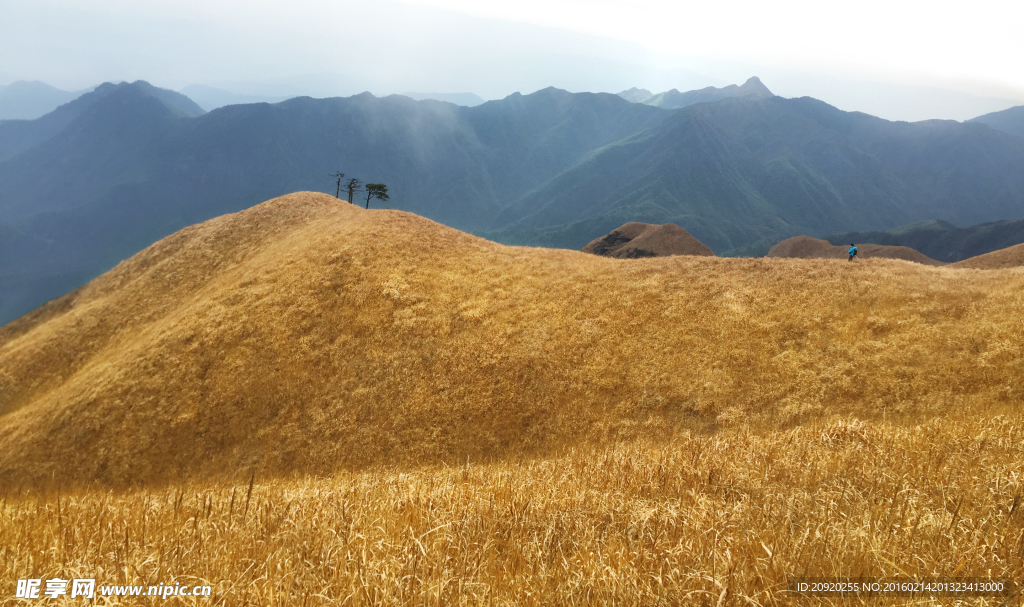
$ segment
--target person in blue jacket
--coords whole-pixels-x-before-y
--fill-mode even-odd
[[[848,261],[852,261],[857,254],[858,252],[856,245],[851,243],[849,251],[848,250],[849,257]]]

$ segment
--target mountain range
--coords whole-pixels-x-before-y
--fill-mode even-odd
[[[862,114],[844,112],[811,98],[778,98],[753,79],[743,85],[719,90],[756,92],[672,109],[632,102],[612,94],[573,93],[551,88],[468,107],[401,96],[316,99],[301,97],[274,104],[229,105],[207,113],[186,96],[142,83],[106,84],[37,120],[0,122],[0,324],[86,282],[152,242],[180,228],[296,190],[334,191],[333,172],[389,185],[392,206],[507,243],[577,248],[627,222],[675,223],[719,254],[763,240],[855,230],[885,230],[917,221],[938,219],[962,225],[1024,217],[1024,140],[976,122],[894,123]]]
[[[731,85],[723,87],[707,87],[702,89],[683,92],[674,89],[654,95],[648,91],[634,88],[627,91],[620,92],[619,95],[628,100],[667,109],[677,109],[698,103],[706,103],[732,97],[742,97],[754,99],[765,99],[775,95],[756,77],[751,77],[742,85]],[[641,99],[646,92],[646,97]]]
[[[483,104],[485,100],[477,95],[469,92],[463,93],[430,93],[408,92],[403,95],[418,101],[427,99],[447,102],[462,106],[473,107]]]

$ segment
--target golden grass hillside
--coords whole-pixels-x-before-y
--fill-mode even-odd
[[[953,264],[956,267],[980,269],[998,269],[1019,267],[1024,266],[1024,244],[1020,244],[988,253],[969,258]]]
[[[1024,402],[1024,271],[936,268],[895,260],[722,259],[690,256],[619,261],[571,251],[504,247],[398,211],[365,211],[323,195],[300,192],[192,227],[159,242],[72,294],[0,331],[0,478],[4,485],[96,481],[112,485],[238,475],[320,474],[369,466],[490,461],[512,456],[553,455],[569,448],[636,440],[669,441],[688,432],[705,433],[733,428],[786,428],[840,414],[865,419],[925,419],[953,411],[1012,410]]]

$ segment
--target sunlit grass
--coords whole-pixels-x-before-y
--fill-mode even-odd
[[[164,240],[62,301],[0,330],[0,547],[2,579],[95,576],[100,583],[209,582],[223,604],[482,604],[761,605],[788,602],[780,592],[788,575],[1024,575],[1021,503],[1024,384],[1024,271],[939,268],[892,260],[725,259],[682,257],[618,261],[570,251],[503,247],[398,211],[364,211],[324,196],[300,193],[198,226]]]
[[[740,430],[679,437],[663,444],[628,443],[595,450],[581,449],[544,459],[339,473],[329,478],[257,479],[249,499],[248,484],[187,483],[152,489],[6,493],[2,510],[0,545],[5,546],[0,578],[8,580],[34,576],[96,577],[99,583],[155,584],[167,580],[214,585],[214,599],[226,604],[465,605],[678,604],[743,605],[792,604],[782,591],[788,575],[1023,576],[1024,515],[1021,511],[1024,418],[1017,414],[990,418],[958,417],[909,426],[842,418],[764,434]],[[864,605],[907,604],[907,599],[870,599]],[[998,605],[1002,599],[979,599],[971,604]]]

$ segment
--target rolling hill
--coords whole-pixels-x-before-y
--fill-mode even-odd
[[[0,328],[0,482],[10,486],[38,482],[122,484],[239,476],[257,470],[262,478],[294,473],[312,475],[381,465],[476,461],[550,453],[581,445],[667,439],[682,431],[706,432],[747,422],[766,429],[852,412],[864,419],[913,414],[919,419],[956,411],[1024,404],[1024,338],[1019,329],[1024,274],[1016,271],[977,272],[872,258],[855,264],[827,259],[725,259],[695,256],[618,260],[573,251],[505,247],[400,211],[361,209],[323,194],[298,193],[187,228],[145,249],[78,290]]]
[[[952,264],[955,267],[981,269],[999,269],[1014,268],[1024,266],[1024,244],[1019,244],[1007,248],[987,253],[966,259]]]
[[[672,224],[654,225],[633,222],[623,225],[604,236],[592,241],[581,250],[586,253],[618,258],[632,258],[686,255],[715,256],[713,252],[678,226]]]

